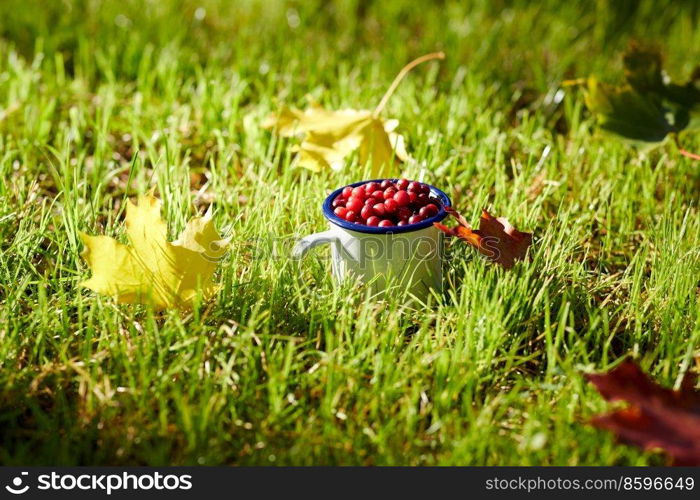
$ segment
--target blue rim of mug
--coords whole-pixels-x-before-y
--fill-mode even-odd
[[[451,206],[451,200],[443,191],[431,185],[427,184],[429,186],[431,195],[440,201],[439,211],[436,215],[418,223],[401,226],[390,226],[386,227],[368,226],[349,222],[338,217],[333,211],[332,206],[332,202],[342,191],[347,185],[337,189],[330,194],[325,200],[322,207],[324,216],[332,223],[345,229],[363,233],[380,234],[412,232],[432,226],[434,222],[440,222],[448,215],[444,208]],[[380,183],[385,180],[389,180],[395,182],[400,179],[377,179],[360,181],[348,185],[352,188],[373,182]]]

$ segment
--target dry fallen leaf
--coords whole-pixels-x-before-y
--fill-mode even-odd
[[[371,111],[347,109],[335,111],[327,110],[313,102],[304,112],[295,108],[283,108],[279,113],[272,115],[263,123],[263,127],[276,130],[281,136],[292,137],[300,133],[304,133],[304,140],[295,149],[299,153],[297,159],[298,165],[314,171],[319,171],[325,168],[342,169],[345,163],[345,158],[354,151],[359,150],[359,162],[364,165],[371,160],[373,167],[373,174],[378,177],[387,176],[396,159],[404,161],[408,158],[403,137],[393,131],[398,124],[397,120],[383,120],[374,116]]]
[[[605,374],[586,374],[587,379],[594,384],[603,397],[609,401],[627,401],[631,406],[594,418],[592,422],[597,427],[610,430],[624,442],[646,450],[663,449],[673,459],[673,465],[700,466],[700,392],[695,390],[696,375],[688,375],[684,378],[680,390],[676,391],[662,387],[652,380],[633,361],[627,361]]]
[[[507,219],[500,217],[493,217],[487,210],[482,211],[479,229],[473,230],[464,217],[450,207],[445,210],[457,219],[459,224],[453,229],[439,223],[433,224],[449,236],[456,236],[477,249],[490,260],[499,264],[506,268],[512,268],[516,260],[523,260],[532,241],[532,234],[519,231],[509,223]]]
[[[326,109],[314,102],[304,111],[294,108],[284,108],[278,113],[270,115],[262,124],[264,128],[276,130],[281,136],[292,137],[298,134],[303,135],[302,143],[296,147],[298,165],[315,171],[320,171],[326,168],[341,169],[345,166],[347,156],[358,150],[360,164],[364,166],[371,161],[373,177],[388,177],[398,161],[406,161],[408,157],[403,136],[395,132],[398,122],[394,119],[384,120],[380,116],[388,100],[404,76],[414,67],[423,62],[433,59],[444,59],[444,54],[440,52],[423,56],[406,65],[398,74],[374,111],[364,110],[346,109],[334,111]]]
[[[219,235],[214,226],[210,213],[190,219],[177,241],[167,242],[167,227],[160,215],[161,202],[153,196],[152,192],[139,197],[136,206],[128,201],[125,222],[129,245],[122,244],[110,237],[79,234],[85,246],[82,255],[92,271],[92,277],[80,285],[102,294],[114,297],[121,303],[139,303],[150,304],[156,309],[188,307],[199,292],[204,300],[210,298],[218,288],[211,280],[218,263],[227,250],[228,242]]]

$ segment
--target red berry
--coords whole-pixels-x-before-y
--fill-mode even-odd
[[[408,191],[407,194],[408,194],[410,203],[413,203],[417,201],[418,195],[415,191]]]
[[[396,182],[396,186],[398,190],[406,190],[410,182],[410,181],[404,178],[402,178]]]
[[[379,189],[379,184],[375,182],[371,182],[364,185],[364,187],[365,191],[368,195],[372,193],[376,190]]]
[[[385,215],[386,213],[386,209],[384,203],[377,203],[372,207],[374,211],[375,214],[381,217]]]
[[[413,213],[409,208],[405,207],[399,207],[397,210],[397,216],[401,219],[405,219],[407,220]]]
[[[397,193],[393,196],[394,202],[395,200],[399,207],[405,207],[411,202],[410,197],[408,192],[402,190],[397,192],[395,192]]]
[[[343,188],[341,195],[345,198],[347,199],[348,198],[352,195],[353,188],[350,186],[345,186],[347,187]]]
[[[421,192],[425,193],[429,195],[430,193],[430,186],[429,186],[426,184],[422,184],[421,187]]]
[[[408,191],[415,191],[418,193],[422,192],[421,184],[415,181],[411,181],[413,182],[410,182],[406,189]]]
[[[423,217],[422,217],[419,215],[413,215],[408,219],[408,223],[411,224],[415,224],[420,222],[423,221]]]
[[[392,214],[396,212],[398,208],[398,203],[392,198],[390,198],[385,201],[384,202],[384,207],[387,213]]]
[[[386,227],[393,226],[394,224],[391,220],[387,219],[384,219],[380,221],[378,225],[380,227]]]
[[[380,187],[383,190],[385,190],[390,187],[394,187],[392,186],[394,185],[392,181],[388,179],[386,179],[381,182]]]
[[[363,200],[354,196],[347,200],[345,207],[349,210],[359,213],[362,208],[364,204]]]
[[[372,193],[372,197],[377,199],[379,201],[383,201],[384,199],[384,192],[381,190],[377,190]]]
[[[397,224],[397,226],[404,226],[408,224],[407,220],[402,220],[404,219],[400,220]]]
[[[372,216],[367,219],[366,224],[368,226],[378,226],[379,223],[381,219],[379,217],[375,216]]]
[[[422,206],[427,205],[430,201],[429,197],[426,193],[421,193],[417,195],[416,203],[420,206]]]
[[[332,208],[344,207],[346,203],[346,201],[344,198],[340,197],[336,197],[332,202]]]
[[[365,205],[361,210],[360,214],[363,219],[368,219],[374,215],[374,211],[371,205]]]
[[[352,210],[348,210],[346,213],[345,218],[346,221],[351,222],[356,222],[357,218],[357,214],[356,212]]]
[[[352,196],[360,199],[364,199],[366,197],[366,193],[363,187],[359,186],[352,189]]]
[[[334,209],[334,214],[342,219],[344,219],[346,216],[348,210],[344,207],[338,207]]]
[[[419,213],[422,217],[427,218],[435,216],[439,212],[439,208],[434,204],[433,203],[429,203],[420,209]]]
[[[373,197],[370,197],[364,200],[364,205],[368,205],[372,206],[377,203],[378,203],[378,201],[377,199]]]
[[[392,198],[396,193],[397,191],[394,187],[390,187],[383,191],[384,198],[385,200],[388,199]]]

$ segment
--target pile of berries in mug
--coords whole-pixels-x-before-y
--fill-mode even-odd
[[[401,179],[396,181],[384,180],[380,182],[370,182],[356,187],[348,186],[343,188],[342,192],[333,199],[332,204],[335,215],[344,220],[361,225],[385,227],[415,224],[438,214],[440,207],[440,201],[430,195],[430,188],[425,184],[405,179]]]

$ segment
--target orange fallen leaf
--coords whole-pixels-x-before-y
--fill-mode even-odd
[[[480,253],[490,260],[499,264],[508,269],[513,267],[516,261],[524,259],[528,249],[532,242],[532,233],[521,232],[511,225],[508,220],[502,217],[494,217],[486,210],[482,211],[479,229],[474,230],[464,217],[453,209],[447,208],[447,212],[456,218],[459,224],[453,229],[439,223],[433,224],[448,235],[457,237],[478,249]]]
[[[585,377],[592,383],[605,399],[612,402],[619,401],[629,402],[629,406],[594,418],[591,423],[597,427],[611,431],[622,441],[646,450],[661,449],[667,452],[675,465],[700,466],[700,391],[695,390],[696,376],[692,373],[685,377],[679,390],[673,390],[662,387],[649,377],[633,361],[625,361],[613,370],[600,374],[589,374]]]

